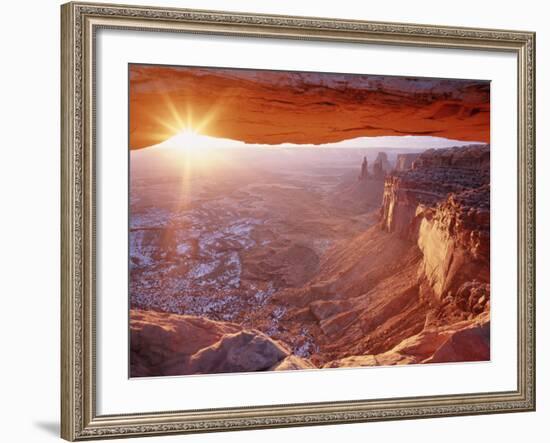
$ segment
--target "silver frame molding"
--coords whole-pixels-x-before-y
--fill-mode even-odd
[[[61,74],[62,78],[61,119],[61,263],[62,267],[61,284],[61,436],[70,441],[102,438],[266,428],[527,411],[535,411],[535,34],[531,32],[465,28],[252,14],[84,3],[61,5]],[[143,414],[97,415],[95,405],[95,220],[94,119],[95,115],[94,76],[94,35],[101,28],[313,40],[470,49],[511,52],[517,55],[518,65],[518,320],[518,378],[516,391],[375,400],[299,404],[170,412],[162,411]]]

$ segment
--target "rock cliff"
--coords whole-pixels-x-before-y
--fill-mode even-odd
[[[315,368],[312,364],[306,360],[292,355],[287,347],[256,330],[249,330],[233,323],[213,321],[200,317],[132,309],[130,313],[130,342],[131,362],[130,373],[132,377],[216,373],[304,369]]]
[[[301,288],[292,288],[274,295],[273,301],[279,313],[279,329],[274,335],[295,350],[303,345],[295,337],[312,337],[306,357],[319,367],[328,367],[487,360],[490,355],[490,329],[489,230],[490,222],[489,145],[476,146],[426,151],[413,162],[410,169],[394,171],[386,177],[379,226],[373,226],[349,243],[335,245],[322,260],[318,275]]]
[[[421,270],[423,281],[438,298],[455,294],[465,282],[488,283],[489,276],[490,230],[490,176],[489,172],[490,150],[488,145],[473,146],[426,151],[413,162],[411,170],[396,171],[386,179],[381,214],[381,225],[384,230],[396,233],[417,243],[423,255]]]

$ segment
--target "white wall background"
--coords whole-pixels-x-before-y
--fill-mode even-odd
[[[0,161],[0,338],[0,404],[2,440],[12,442],[56,441],[59,427],[59,291],[59,0],[28,0],[3,4],[0,46]],[[459,2],[389,0],[384,2],[280,0],[247,1],[243,0],[145,0],[127,0],[132,3],[182,7],[392,21],[531,30],[537,32],[538,175],[537,179],[538,259],[538,339],[538,412],[532,413],[331,426],[155,438],[141,441],[231,442],[282,441],[384,441],[405,440],[409,442],[545,441],[550,415],[550,383],[546,375],[550,370],[550,360],[547,342],[550,338],[550,322],[545,321],[545,313],[550,311],[549,291],[550,233],[545,227],[550,221],[550,208],[545,190],[550,189],[550,175],[542,171],[550,161],[550,136],[544,122],[550,118],[548,79],[550,75],[550,31],[546,23],[550,17],[543,2],[528,0],[520,2],[463,0]]]

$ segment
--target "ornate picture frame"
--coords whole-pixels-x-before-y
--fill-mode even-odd
[[[71,2],[61,7],[62,27],[62,97],[61,256],[62,271],[61,318],[61,436],[70,441],[102,438],[219,431],[435,417],[531,411],[535,410],[535,34],[531,32],[465,28],[425,25],[369,22],[335,19],[296,17]],[[281,39],[453,49],[472,49],[484,51],[514,53],[517,57],[517,89],[518,141],[517,146],[518,222],[517,313],[517,390],[414,397],[256,406],[143,413],[127,412],[116,415],[98,415],[96,411],[96,229],[95,86],[95,36],[98,29],[187,33],[228,36],[246,36]]]

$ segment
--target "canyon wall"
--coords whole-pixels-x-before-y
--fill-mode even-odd
[[[424,288],[430,290],[437,298],[452,297],[458,292],[464,292],[467,285],[478,287],[489,284],[490,224],[490,175],[489,171],[490,155],[488,144],[426,151],[417,158],[408,170],[395,171],[386,179],[381,214],[381,228],[415,242],[423,254],[420,272]]]
[[[490,255],[489,171],[490,153],[488,144],[424,151],[406,170],[395,170],[386,176],[379,222],[348,243],[337,244],[323,257],[318,275],[303,287],[289,289],[274,295],[274,305],[281,313],[279,323],[282,327],[278,338],[295,350],[296,337],[306,334],[314,343],[306,357],[318,367],[366,366],[461,361],[482,361],[490,359]]]

